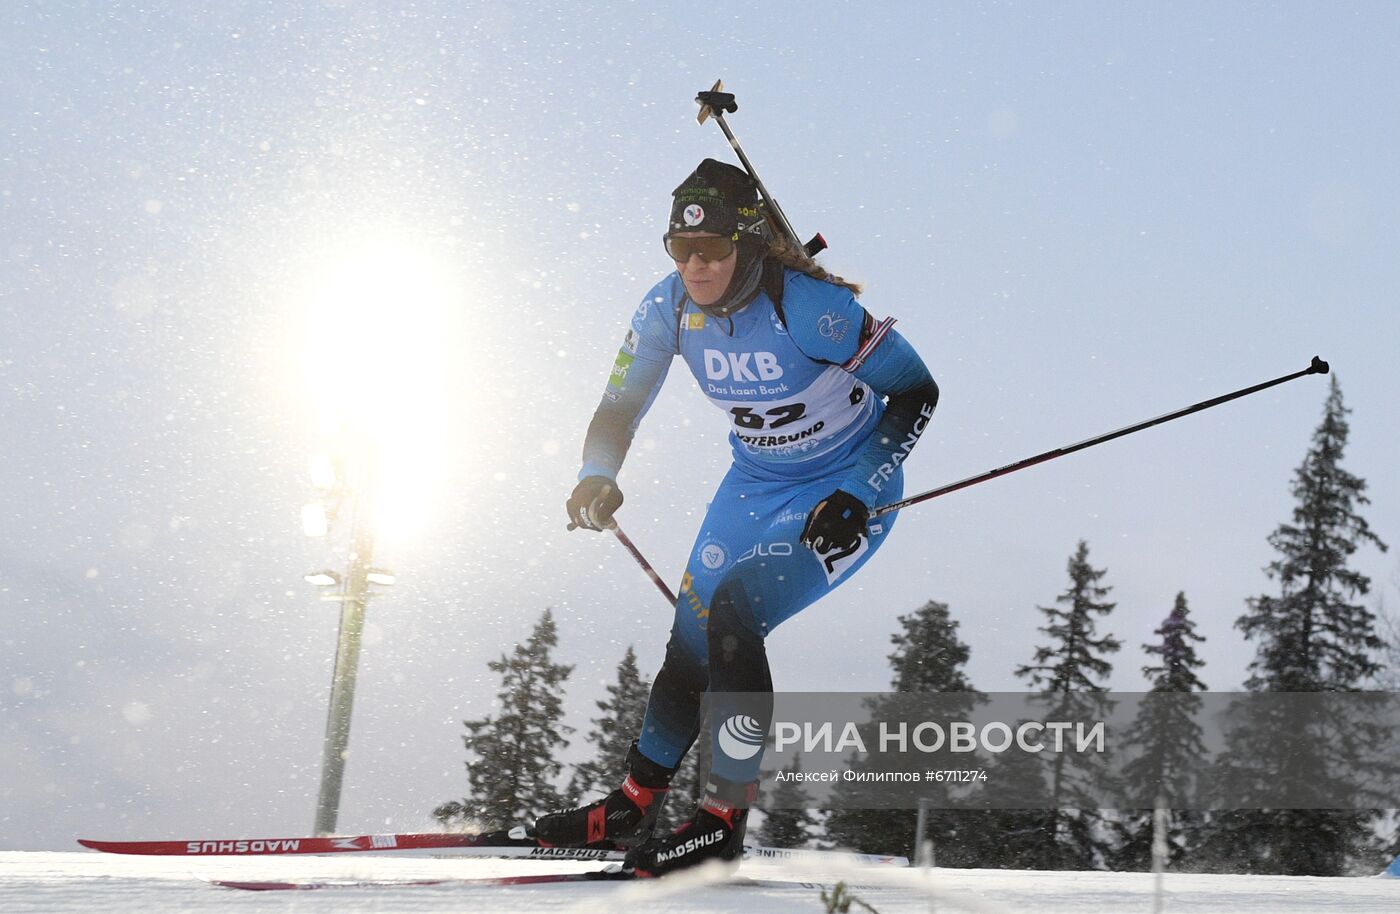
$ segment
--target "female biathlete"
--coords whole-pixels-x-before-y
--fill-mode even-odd
[[[696,538],[680,588],[664,662],[654,681],[642,731],[630,749],[623,784],[602,800],[539,818],[532,829],[539,840],[552,845],[629,845],[625,867],[642,876],[657,875],[712,859],[735,860],[741,851],[747,809],[753,801],[771,704],[745,722],[760,746],[744,759],[725,754],[718,739],[706,792],[691,820],[671,835],[652,836],[655,819],[672,777],[698,734],[703,694],[773,693],[764,640],[774,628],[852,576],[885,541],[896,514],[868,521],[872,508],[899,500],[903,489],[902,464],[933,414],[939,392],[923,361],[888,319],[876,320],[855,300],[860,288],[829,273],[771,231],[757,187],[743,170],[707,158],[674,192],[665,246],[676,268],[639,303],[586,436],[579,481],[566,505],[573,526],[603,530],[624,500],[616,479],[636,429],[677,355],[683,359],[704,393],[730,419],[733,463],[715,494]],[[714,713],[714,730],[725,721]]]

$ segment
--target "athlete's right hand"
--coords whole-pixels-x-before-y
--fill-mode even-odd
[[[588,476],[578,483],[565,506],[570,518],[569,530],[581,527],[585,529],[600,531],[611,526],[613,514],[622,503],[624,499],[614,480],[599,476]]]

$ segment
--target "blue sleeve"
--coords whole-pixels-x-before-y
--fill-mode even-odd
[[[668,277],[645,297],[634,314],[610,373],[601,399],[590,423],[583,448],[582,466],[578,479],[596,475],[616,479],[637,428],[661,388],[676,351],[674,282]]]
[[[840,486],[873,509],[882,502],[881,492],[884,485],[908,456],[931,420],[939,397],[939,390],[922,359],[904,338],[886,325],[884,335],[858,365],[849,369],[879,395],[888,399],[885,411],[866,444],[855,466]]]
[[[789,270],[785,277],[783,308],[791,338],[811,358],[836,364],[870,386],[877,395],[889,399],[884,412],[852,470],[839,486],[873,509],[882,501],[881,490],[920,438],[933,414],[938,398],[938,388],[917,351],[893,328],[894,319],[875,320],[856,300],[850,290]]]

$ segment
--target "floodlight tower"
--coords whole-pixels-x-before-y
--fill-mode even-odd
[[[341,513],[341,508],[348,508],[351,519],[349,565],[344,575],[332,570],[315,571],[304,576],[308,582],[321,587],[344,587],[321,598],[340,602],[341,612],[336,655],[323,749],[322,772],[313,834],[332,835],[336,828],[349,742],[349,735],[365,617],[373,584],[390,585],[395,582],[392,572],[372,566],[374,542],[373,472],[369,472],[368,483],[352,489],[337,477],[334,488],[333,515]],[[327,532],[330,523],[317,518],[325,518],[325,506],[318,503],[303,510],[304,529],[310,535]]]

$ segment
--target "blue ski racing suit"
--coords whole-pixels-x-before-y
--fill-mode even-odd
[[[809,512],[839,488],[872,508],[900,500],[903,489],[902,464],[932,416],[939,392],[919,354],[893,329],[894,319],[874,320],[847,288],[780,266],[778,301],[766,290],[732,316],[718,317],[699,308],[687,296],[678,272],[657,283],[637,307],[587,435],[579,479],[597,475],[615,481],[636,428],[658,394],[673,359],[680,355],[708,399],[730,419],[733,462],[713,498],[695,540],[681,584],[663,667],[655,678],[638,749],[661,766],[676,767],[697,736],[704,692],[773,692],[763,640],[774,628],[852,576],[884,544],[898,512],[875,518],[855,545],[818,552],[798,542]],[[712,773],[737,783],[756,781],[762,755],[741,761],[716,752]]]

